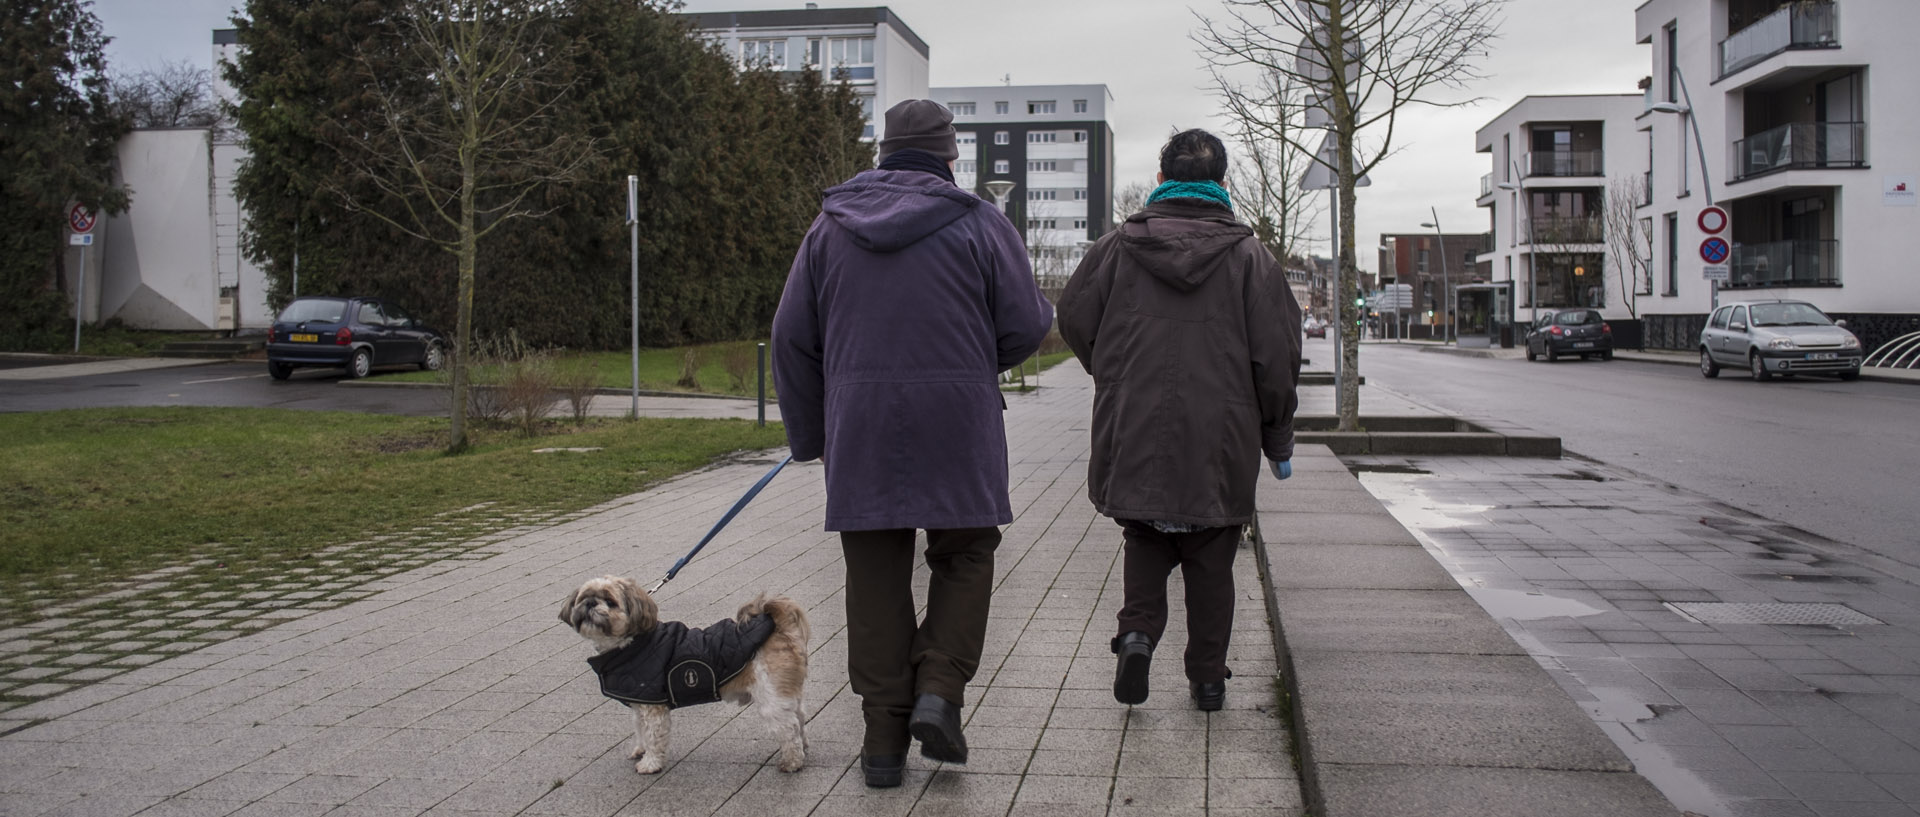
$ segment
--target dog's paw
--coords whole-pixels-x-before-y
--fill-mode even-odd
[[[646,752],[644,747],[636,745],[628,754],[627,759],[638,760],[645,756]]]
[[[640,759],[635,765],[636,772],[643,774],[655,774],[661,772],[665,766],[664,759],[657,755],[651,755]]]
[[[782,750],[779,755],[778,769],[782,772],[789,773],[799,772],[804,766],[806,759],[804,750]]]

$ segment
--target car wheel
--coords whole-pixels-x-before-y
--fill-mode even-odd
[[[284,380],[288,379],[292,371],[292,367],[288,365],[269,360],[267,366],[269,375],[275,380]]]
[[[362,348],[354,351],[348,367],[348,377],[353,378],[364,378],[370,374],[372,367],[370,349]]]
[[[1549,346],[1548,346],[1545,353],[1546,360],[1550,363],[1557,362],[1559,356],[1556,350]]]
[[[1713,359],[1709,351],[1703,346],[1700,351],[1700,371],[1704,378],[1716,378],[1720,371],[1720,367]]]
[[[1762,382],[1771,379],[1772,374],[1766,370],[1762,358],[1755,352],[1750,352],[1749,359],[1749,366],[1751,374],[1753,380]]]
[[[1538,358],[1530,344],[1526,351],[1526,360],[1530,362],[1535,362]]]
[[[419,365],[420,369],[426,371],[440,371],[444,365],[444,350],[440,343],[430,343],[427,347],[426,356]]]
[[[1858,379],[1860,375],[1859,369],[1855,368],[1838,373],[1839,380],[1850,381]]]

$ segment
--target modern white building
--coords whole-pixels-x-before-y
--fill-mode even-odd
[[[1805,300],[1848,322],[1869,348],[1920,327],[1920,278],[1916,278],[1915,235],[1920,233],[1920,97],[1912,83],[1920,73],[1920,53],[1912,38],[1920,28],[1920,4],[1910,0],[1648,0],[1635,11],[1638,42],[1652,45],[1651,79],[1638,118],[1650,195],[1641,213],[1653,233],[1655,287],[1642,302],[1651,344],[1690,349],[1713,299],[1790,298]],[[1716,288],[1703,278],[1701,210],[1710,202],[1728,211],[1731,224],[1720,234],[1731,243],[1728,278]]]
[[[1014,184],[1005,206],[1015,224],[1024,226],[1035,270],[1045,287],[1064,282],[1090,243],[1112,229],[1113,136],[1109,121],[1113,98],[1106,85],[999,85],[931,88],[929,97],[952,109],[961,152],[955,166],[956,185],[992,200],[988,182],[1001,181]]]
[[[840,8],[821,9],[809,2],[803,9],[733,12],[687,13],[697,29],[743,65],[765,66],[778,71],[796,72],[812,69],[851,83],[859,97],[868,121],[865,136],[871,140],[883,135],[883,113],[901,100],[928,98],[929,50],[927,43],[886,7]]]
[[[1538,310],[1593,306],[1613,320],[1629,318],[1629,302],[1645,288],[1644,276],[1607,241],[1604,216],[1610,190],[1637,198],[1644,175],[1644,144],[1633,118],[1642,111],[1641,95],[1527,96],[1475,132],[1476,151],[1491,155],[1492,171],[1482,178],[1476,204],[1489,210],[1490,229],[1477,262],[1488,265],[1489,282],[1511,282],[1511,318],[1527,323]],[[1508,317],[1506,302],[1501,304],[1498,318]]]

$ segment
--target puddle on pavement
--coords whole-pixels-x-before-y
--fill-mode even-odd
[[[1520,620],[1532,620],[1557,617],[1579,617],[1599,614],[1606,611],[1575,600],[1548,595],[1541,592],[1468,586],[1464,589],[1485,609],[1496,618],[1510,618]]]
[[[1483,504],[1449,503],[1436,500],[1421,489],[1420,484],[1430,476],[1429,472],[1417,470],[1387,471],[1382,468],[1411,468],[1411,466],[1362,466],[1371,470],[1355,469],[1360,482],[1399,522],[1417,535],[1426,530],[1458,528],[1484,524],[1484,512],[1495,509],[1495,505]]]
[[[1348,464],[1348,470],[1356,476],[1360,476],[1369,473],[1404,474],[1415,474],[1422,475],[1428,474],[1432,472],[1410,465],[1388,464]]]

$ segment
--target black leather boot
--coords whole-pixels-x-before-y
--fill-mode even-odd
[[[1131,631],[1115,638],[1111,643],[1112,650],[1118,657],[1114,689],[1116,701],[1130,706],[1145,703],[1149,694],[1148,676],[1153,646],[1147,634],[1137,631]]]
[[[921,755],[933,760],[955,764],[966,764],[968,752],[962,729],[959,706],[937,695],[925,693],[918,696],[909,721],[909,731],[912,737],[921,741]]]
[[[905,754],[870,756],[863,753],[860,758],[860,762],[867,786],[873,788],[890,788],[900,786],[903,779],[905,760]]]
[[[1212,682],[1192,682],[1191,687],[1191,695],[1199,710],[1209,712],[1223,709],[1226,690],[1224,680]]]

